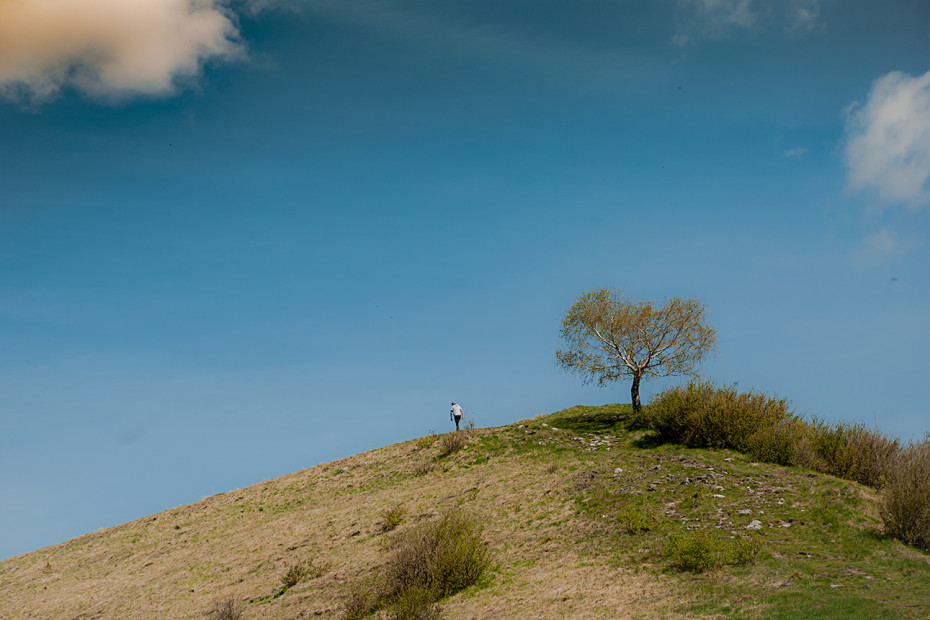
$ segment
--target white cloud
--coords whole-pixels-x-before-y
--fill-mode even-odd
[[[848,183],[851,188],[873,193],[882,204],[899,203],[915,208],[930,205],[930,80],[930,72],[914,77],[898,72],[892,72],[876,80],[865,104],[854,103],[847,112],[846,127],[845,161],[848,168]]]
[[[135,95],[168,95],[175,91],[180,82],[196,78],[204,62],[212,58],[232,58],[242,53],[237,26],[232,16],[215,0],[0,0],[0,95],[16,101],[36,104],[55,99],[63,88],[72,87],[95,99],[119,99]]]
[[[785,157],[792,158],[801,156],[807,153],[808,149],[804,147],[800,147],[796,148],[787,149],[784,153]]]

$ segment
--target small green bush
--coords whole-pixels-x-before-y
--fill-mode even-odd
[[[635,534],[648,532],[652,530],[656,521],[656,515],[644,507],[640,506],[624,506],[616,516],[622,530],[629,534]]]
[[[476,583],[490,564],[489,552],[481,537],[481,532],[475,519],[458,509],[444,513],[439,519],[424,523],[395,535],[391,545],[391,556],[382,570],[390,592],[399,593],[412,588],[425,588],[432,592],[437,600]]]
[[[381,526],[381,531],[386,532],[394,530],[399,525],[403,522],[403,520],[406,515],[406,510],[402,505],[398,504],[381,511],[380,516],[382,521]]]
[[[415,440],[415,444],[418,449],[423,449],[431,447],[435,443],[436,439],[436,431],[430,431],[430,434],[426,436],[420,437]]]
[[[753,536],[747,537],[739,537],[735,539],[730,547],[727,560],[727,564],[744,565],[750,565],[755,563],[762,549],[762,544],[760,538]]]
[[[351,620],[363,618],[379,610],[386,610],[391,618],[402,618],[430,620],[438,617],[440,610],[437,601],[478,582],[490,565],[490,552],[481,537],[481,530],[475,518],[459,510],[451,510],[438,518],[395,533],[388,546],[389,556],[379,573],[366,581],[350,587],[344,602],[344,619]]]
[[[672,566],[680,570],[701,573],[715,568],[719,565],[722,552],[722,546],[719,539],[701,530],[677,533],[670,536],[663,551],[663,555],[669,560]]]
[[[930,439],[897,452],[889,461],[889,465],[884,476],[883,492],[880,507],[880,513],[885,525],[886,532],[907,543],[930,551]]]

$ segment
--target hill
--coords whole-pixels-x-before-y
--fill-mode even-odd
[[[425,437],[381,448],[220,495],[0,562],[0,618],[206,618],[217,601],[238,604],[245,618],[342,618],[347,593],[384,563],[390,538],[454,508],[476,518],[492,555],[492,567],[478,583],[441,601],[444,618],[793,617],[930,617],[930,556],[883,535],[873,489],[803,469],[754,463],[741,454],[726,451],[692,450],[670,445],[645,448],[623,424],[628,405],[578,407],[502,427],[464,431],[461,450],[446,444],[454,434]],[[289,588],[282,579],[290,570],[297,582]]]

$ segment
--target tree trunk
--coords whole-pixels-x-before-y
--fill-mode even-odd
[[[639,413],[641,409],[641,405],[639,393],[639,387],[641,376],[639,375],[634,375],[631,390],[631,396],[633,411],[635,413]]]

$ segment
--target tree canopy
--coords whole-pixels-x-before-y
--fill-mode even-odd
[[[556,352],[557,361],[562,368],[582,376],[586,383],[595,382],[602,385],[628,376],[632,377],[631,397],[634,411],[640,411],[639,385],[641,380],[657,377],[690,374],[711,353],[715,351],[716,331],[708,322],[709,313],[701,299],[668,298],[658,308],[649,300],[638,302],[625,298],[620,289],[604,288],[583,293],[566,312],[562,320],[560,335],[566,346]]]

